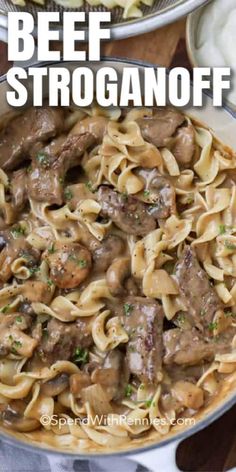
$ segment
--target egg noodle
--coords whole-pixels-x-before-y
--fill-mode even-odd
[[[176,124],[160,143],[163,120],[155,122],[155,110],[141,108],[137,109],[104,111],[95,106],[87,110],[69,109],[63,112],[63,130],[57,132],[56,144],[39,149],[30,144],[20,164],[5,164],[0,172],[1,237],[5,243],[0,255],[0,409],[2,424],[32,441],[40,438],[66,449],[72,445],[79,451],[117,449],[140,439],[142,445],[153,431],[161,438],[168,433],[179,418],[191,419],[218,395],[226,377],[236,369],[236,193],[235,180],[236,154],[218,141],[210,130],[176,111]],[[80,153],[78,165],[58,176],[54,161],[50,161],[50,152],[67,139],[85,136],[90,132],[96,139],[89,141]],[[17,199],[24,186],[15,188],[15,179],[22,171],[26,182],[24,201],[17,211]],[[56,178],[54,193],[47,197],[50,188],[44,179],[52,179],[51,166]],[[7,135],[2,129],[0,142],[4,147],[11,128]],[[150,122],[158,128],[155,137],[148,127]],[[190,307],[188,295],[188,277],[191,283]],[[68,153],[69,145],[67,140],[62,151]],[[93,421],[104,416],[111,421]],[[174,122],[163,117],[165,125]],[[46,422],[42,418],[46,416],[55,420]],[[11,126],[12,118],[6,125],[6,130]],[[0,156],[5,156],[0,144]]]
[[[110,10],[116,7],[119,7],[123,9],[123,19],[143,17],[142,11],[140,7],[142,5],[150,6],[153,4],[153,0],[87,0],[87,2],[90,6],[95,7],[101,5],[105,7]],[[79,8],[84,6],[84,0],[55,0],[55,3],[65,8]],[[12,0],[13,3],[21,7],[25,6],[27,2],[24,0]],[[37,5],[41,6],[45,6],[45,0],[33,0]]]

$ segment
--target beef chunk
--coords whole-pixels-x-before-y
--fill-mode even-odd
[[[195,328],[183,330],[176,328],[164,332],[163,337],[163,341],[165,350],[164,359],[164,364],[195,365],[200,363],[205,360],[212,360],[216,352],[217,353],[223,353],[230,352],[232,339],[235,333],[235,329],[230,329],[222,333],[215,339],[210,339],[202,334]]]
[[[171,150],[179,164],[183,167],[188,167],[191,163],[195,150],[195,135],[193,126],[190,123],[186,126],[180,127],[177,131],[174,144]]]
[[[82,134],[87,132],[93,134],[95,138],[97,143],[101,143],[106,132],[108,123],[109,122],[108,118],[107,118],[103,116],[89,116],[77,122],[70,132],[70,134]]]
[[[169,364],[174,363],[179,364],[192,365],[197,364],[203,360],[208,360],[212,358],[214,354],[214,345],[211,343],[206,343],[199,333],[195,328],[188,330],[183,330],[176,328],[164,332],[163,336],[163,340],[165,349],[164,362],[165,364]]]
[[[23,209],[28,199],[27,190],[27,174],[26,169],[19,169],[13,173],[13,175],[11,179],[11,192],[12,196],[13,204],[19,211]]]
[[[45,142],[50,138],[55,136],[63,130],[63,111],[60,109],[46,107],[38,108],[34,107],[26,110],[23,114],[12,119],[6,127],[0,133],[0,167],[6,170],[15,169],[27,156],[32,146],[39,142]]]
[[[102,215],[105,217],[109,217],[123,232],[130,234],[144,236],[156,228],[156,224],[155,220],[148,212],[148,206],[134,197],[123,195],[116,192],[105,186],[101,186],[98,191],[98,200],[102,208]]]
[[[181,257],[177,263],[175,272],[181,295],[188,309],[188,318],[192,325],[202,329],[203,327],[207,328],[212,321],[216,311],[222,307],[220,299],[212,286],[206,273],[201,267],[197,259],[195,252],[191,247],[187,246],[184,250]]]
[[[185,118],[183,114],[176,110],[169,107],[164,108],[160,107],[156,108],[153,115],[138,119],[137,122],[140,127],[141,132],[144,139],[149,142],[153,144],[157,147],[164,147],[169,143],[170,139],[174,134],[177,128],[184,122]]]
[[[91,346],[93,341],[92,339],[90,321],[81,319],[79,319],[75,322],[71,323],[65,323],[53,318],[48,323],[45,333],[41,341],[37,351],[42,361],[48,364],[52,364],[59,360],[68,360],[72,358],[75,353],[76,348],[87,348]]]
[[[162,364],[163,345],[162,343],[163,315],[162,307],[154,300],[146,298],[129,296],[125,301],[124,308],[125,313],[124,318],[124,325],[129,337],[129,341],[127,347],[127,361],[130,372],[138,377],[141,382],[148,383],[155,383],[161,370]]]
[[[119,351],[118,349],[114,349],[107,354],[104,360],[103,365],[95,368],[92,373],[91,378],[92,382],[96,384],[100,384],[104,389],[108,395],[110,399],[114,399],[116,400],[123,397],[125,392],[125,386],[127,385],[128,381],[129,374],[125,364],[124,354]]]
[[[94,137],[90,133],[85,133],[82,135],[74,135],[66,138],[62,137],[59,138],[48,146],[38,151],[32,160],[32,165],[28,177],[28,188],[30,197],[38,201],[45,201],[51,204],[55,204],[62,205],[64,197],[63,192],[63,182],[68,169],[79,164],[79,159],[88,147],[92,145],[94,141]]]
[[[168,178],[158,173],[157,169],[141,169],[136,172],[139,177],[144,181],[146,190],[150,191],[150,193],[153,203],[149,208],[149,213],[156,219],[165,219],[172,215],[170,214],[176,213],[176,205],[175,190]]]
[[[94,250],[93,255],[94,269],[98,272],[105,272],[112,263],[116,257],[122,254],[125,249],[125,245],[123,240],[119,236],[110,234],[101,242],[99,247]]]

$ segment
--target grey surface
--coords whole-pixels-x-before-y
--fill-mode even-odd
[[[111,472],[148,472],[147,469],[140,465],[138,465],[126,459],[115,459],[91,460],[93,461],[83,460],[59,459],[52,456],[49,457],[42,453],[34,453],[18,448],[9,445],[1,441],[0,442],[0,471],[3,472]]]

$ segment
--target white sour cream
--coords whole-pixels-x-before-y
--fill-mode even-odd
[[[195,51],[197,62],[200,66],[209,66],[213,67],[220,66],[227,66],[231,67],[232,74],[231,85],[231,89],[226,98],[236,106],[236,0],[215,0],[208,4],[204,9],[199,21],[197,34],[196,37]]]

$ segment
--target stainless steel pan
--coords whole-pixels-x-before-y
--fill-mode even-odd
[[[53,461],[53,471],[57,472],[57,465],[64,463],[68,465],[68,461],[78,459],[90,459],[94,457],[106,458],[111,455],[115,458],[119,460],[119,456],[124,456],[141,463],[153,471],[170,472],[178,470],[175,463],[175,454],[176,448],[179,442],[207,426],[222,415],[236,403],[236,374],[231,376],[227,382],[225,381],[223,386],[223,390],[220,397],[215,400],[207,409],[198,416],[196,423],[193,427],[186,429],[179,429],[172,432],[169,436],[161,438],[153,436],[152,438],[143,440],[143,444],[138,447],[132,447],[128,445],[116,451],[108,451],[102,454],[98,452],[94,452],[86,454],[77,450],[62,449],[58,450],[43,443],[43,441],[37,442],[31,442],[19,433],[14,434],[6,430],[0,429],[0,435],[1,439],[17,446],[36,452],[47,452]],[[222,141],[236,149],[236,135],[235,131],[236,123],[236,115],[227,108],[217,109],[213,107],[211,97],[206,94],[205,106],[201,109],[190,109],[186,111],[194,116],[197,120],[207,124]],[[113,67],[121,74],[124,66],[139,66],[141,74],[144,68],[151,65],[132,61],[108,58],[99,63],[89,65],[94,71],[105,65]],[[10,110],[6,102],[6,92],[8,88],[5,76],[0,79],[0,101],[1,107],[0,117]],[[67,67],[72,71],[77,67],[76,63],[62,63]],[[49,65],[55,67],[62,65],[61,62]],[[46,64],[38,64],[39,67]]]
[[[113,39],[119,39],[137,35],[148,32],[173,22],[186,15],[209,1],[210,0],[154,0],[153,5],[149,7],[144,5],[141,8],[144,17],[133,19],[123,20],[123,10],[119,7],[112,9],[112,25],[111,30]],[[0,9],[5,16],[8,11],[18,11],[23,10],[32,13],[35,18],[38,11],[46,10],[49,11],[73,11],[73,9],[65,9],[51,0],[45,0],[45,7],[43,8],[33,3],[29,2],[25,7],[21,8],[15,5],[9,0],[0,0]],[[92,7],[85,3],[83,7],[76,9],[78,11],[107,11],[107,9],[102,6]]]

